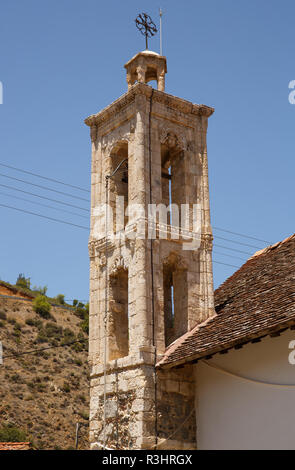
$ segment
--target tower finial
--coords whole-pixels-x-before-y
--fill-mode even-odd
[[[140,13],[135,20],[136,26],[141,33],[145,36],[146,40],[146,49],[148,49],[148,38],[152,37],[153,36],[158,32],[157,28],[155,24],[152,20],[150,16],[145,13]]]

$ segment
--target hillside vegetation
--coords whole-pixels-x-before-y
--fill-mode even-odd
[[[87,357],[88,341],[88,313],[86,308],[80,304],[75,308],[50,306],[48,315],[42,315],[42,310],[33,309],[33,302],[27,299],[41,294],[31,296],[29,289],[24,288],[23,292],[15,285],[15,293],[9,284],[1,282],[2,290],[1,295],[24,296],[23,300],[0,297],[0,340],[3,346],[3,363],[0,367],[0,440],[30,440],[36,449],[69,449],[75,446],[76,422],[81,423],[79,434],[79,449],[88,449],[88,439],[89,382]],[[37,349],[42,351],[28,354],[27,353]],[[8,289],[4,294],[3,289]]]

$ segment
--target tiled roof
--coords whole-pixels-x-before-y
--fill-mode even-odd
[[[207,320],[176,340],[173,344],[168,347],[163,358],[157,365],[171,367],[187,362],[191,362],[234,347],[239,348],[243,344],[295,325],[295,234],[285,240],[258,252],[253,256],[215,291],[215,303],[216,315]]]
[[[30,442],[0,442],[0,450],[29,450],[31,449],[31,445]]]

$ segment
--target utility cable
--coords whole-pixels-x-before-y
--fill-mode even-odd
[[[242,266],[238,266],[225,263],[213,260],[212,262],[216,264],[218,264],[231,267],[238,268],[238,269]]]
[[[84,192],[90,193],[90,190],[87,190],[78,186],[77,186],[67,183],[48,177],[43,176],[39,174],[38,174],[25,170],[15,167],[5,164],[0,162],[0,165],[7,168],[11,169],[27,174],[43,179],[49,181],[56,183],[73,188],[73,189],[77,189]]]
[[[236,240],[227,239],[223,237],[217,236],[215,234],[214,238],[215,238],[226,241],[230,241],[232,243],[242,245],[248,247],[254,248],[257,249],[261,249],[261,247],[256,246],[241,242],[235,241]]]
[[[39,214],[29,211],[22,209],[16,208],[16,207],[3,204],[0,204],[1,207],[12,209],[17,211],[20,212],[32,215],[45,219],[60,223],[72,226],[83,229],[89,231],[89,228],[87,227],[75,224],[61,220]]]
[[[224,253],[217,251],[214,250],[214,246],[213,245],[214,254],[216,254],[229,257],[232,258],[242,260],[244,262],[248,261],[244,258],[239,257],[234,255],[230,255],[226,253]]]
[[[253,379],[233,373],[212,363],[212,364],[204,360],[199,361],[211,368],[213,368],[219,372],[230,376],[238,379],[256,384],[260,385],[269,386],[276,388],[280,388],[289,389],[287,388],[295,389],[295,384],[284,384],[268,383],[266,382]]]
[[[271,242],[264,240],[251,236],[236,232],[231,231],[214,226],[212,226],[213,229],[228,233],[242,237],[254,240],[259,241],[263,243],[271,244]]]
[[[64,181],[59,180],[42,175],[33,172],[9,165],[0,162],[0,166],[21,172],[30,175],[34,176],[59,184],[83,191],[89,193],[90,193],[90,190],[68,183]],[[269,241],[252,236],[246,234],[225,229],[213,225],[213,229],[238,236],[262,242],[263,243],[272,244]],[[255,248],[260,248],[256,246],[250,245],[250,247]],[[235,242],[236,241],[226,239],[226,240]],[[120,172],[124,173],[126,171],[122,170]],[[26,184],[31,184],[30,182]],[[11,188],[14,189],[16,188]]]
[[[63,205],[75,208],[86,212],[89,213],[89,209],[87,209],[68,203],[57,200],[40,195],[16,188],[15,187],[3,184],[0,184],[0,187],[3,187],[9,189],[15,190],[15,191],[30,195],[46,200],[47,200]]]
[[[214,243],[213,246],[214,247],[222,248],[225,249],[236,252],[249,255],[250,256],[252,256],[253,253],[247,252],[240,250],[232,248],[217,244]]]
[[[8,194],[0,191],[0,194],[5,196],[8,197],[20,200],[26,202],[30,204],[33,204],[44,207],[61,212],[77,216],[78,217],[83,218],[89,220],[89,218],[88,216],[84,216],[67,210],[52,206],[45,204],[39,203],[35,201],[31,201],[31,200],[13,195]]]
[[[48,191],[54,192],[69,197],[76,199],[82,200],[83,201],[90,202],[89,199],[82,198],[71,194],[56,190],[50,188],[45,186],[40,185],[33,183],[17,178],[7,175],[0,173],[0,176],[16,181],[21,182],[25,184],[40,188],[45,190]]]

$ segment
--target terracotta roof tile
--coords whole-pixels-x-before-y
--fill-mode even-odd
[[[31,445],[30,442],[0,442],[0,450],[29,450],[31,449]]]
[[[216,315],[196,327],[178,339],[168,347],[163,358],[157,365],[170,367],[204,357],[234,347],[295,324],[295,234],[283,241],[259,251],[252,256],[247,262],[215,291],[215,303]]]

